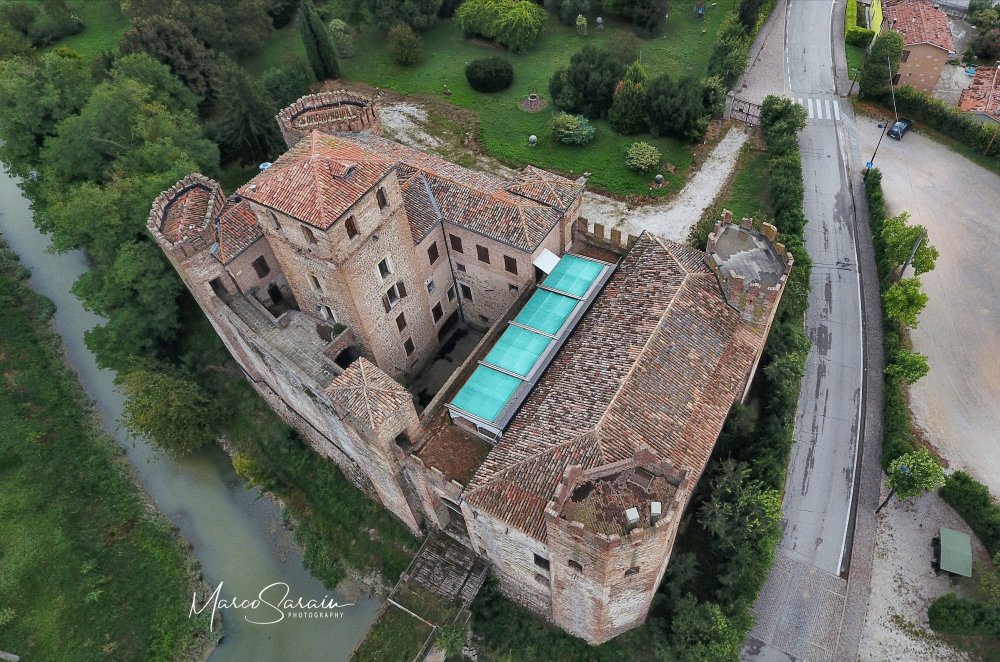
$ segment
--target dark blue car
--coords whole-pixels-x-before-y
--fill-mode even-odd
[[[908,119],[899,119],[888,129],[887,134],[889,137],[901,140],[903,136],[912,126],[912,121]]]

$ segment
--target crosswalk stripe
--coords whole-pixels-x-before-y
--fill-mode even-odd
[[[834,119],[831,111],[831,103],[829,99],[825,99],[824,102],[825,111],[827,119]]]
[[[835,101],[833,106],[834,110],[835,121],[841,121],[840,110],[840,104],[839,100]]]
[[[810,98],[811,99],[807,99],[808,103],[808,118],[812,119],[814,117],[813,104],[813,100]]]

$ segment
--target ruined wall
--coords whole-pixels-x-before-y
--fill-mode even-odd
[[[367,131],[376,134],[381,132],[381,123],[377,107],[371,99],[345,90],[340,90],[303,96],[279,112],[275,118],[288,148],[316,129],[326,133]]]
[[[428,522],[440,529],[444,529],[452,519],[451,513],[443,503],[441,497],[447,498],[460,505],[463,486],[456,481],[447,479],[443,473],[436,468],[427,466],[416,455],[410,455],[404,459],[404,472],[410,482],[421,511]]]

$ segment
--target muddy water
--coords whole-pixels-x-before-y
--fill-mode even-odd
[[[211,588],[221,585],[219,600],[252,599],[269,586],[263,597],[273,604],[286,592],[281,583],[288,584],[288,598],[346,603],[352,601],[325,588],[302,568],[301,558],[281,524],[279,508],[255,490],[246,490],[225,454],[214,447],[177,461],[140,439],[133,439],[117,427],[123,400],[113,384],[113,372],[100,369],[84,343],[83,332],[101,322],[100,318],[84,310],[69,290],[76,278],[88,268],[85,256],[79,251],[62,254],[47,254],[48,241],[32,224],[30,208],[13,179],[0,167],[0,233],[30,270],[33,289],[56,303],[55,326],[65,345],[68,360],[92,400],[103,426],[123,448],[149,494],[190,543]],[[262,605],[257,609],[223,609],[225,638],[212,657],[212,661],[283,660],[345,660],[371,621],[379,603],[367,597],[342,610],[280,611]],[[207,596],[199,596],[198,607],[203,605]]]

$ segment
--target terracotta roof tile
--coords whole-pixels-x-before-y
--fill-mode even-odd
[[[314,131],[309,137],[302,140],[276,160],[272,166],[255,177],[237,191],[240,195],[260,204],[276,209],[323,230],[328,229],[363,195],[374,187],[395,167],[396,161],[365,150],[349,141]]]
[[[175,242],[189,232],[194,232],[203,229],[213,192],[207,185],[196,183],[189,186],[168,203],[160,225],[160,231],[170,242]]]
[[[973,79],[970,84],[962,93],[958,106],[964,111],[988,114],[1000,121],[1000,67],[977,67]]]
[[[585,189],[584,185],[529,165],[522,170],[515,179],[514,183],[507,187],[508,191],[515,194],[541,203],[565,211]]]
[[[902,34],[905,45],[913,45],[927,43],[952,53],[955,52],[955,45],[950,30],[947,17],[940,9],[936,8],[929,3],[917,0],[900,2],[885,8],[885,16],[893,30]]]
[[[727,306],[714,276],[702,261],[703,253],[644,233],[626,257],[468,485],[465,496],[469,503],[544,541],[544,511],[567,465],[577,463],[589,468],[633,457],[639,447],[648,447],[657,455],[699,475],[705,466],[732,403],[738,398],[764,337]]]
[[[412,397],[406,389],[371,362],[362,357],[358,359],[332,381],[325,391],[331,401],[344,407],[347,411],[373,430],[377,430],[387,420],[402,406],[412,401]]]
[[[248,203],[241,201],[234,204],[228,202],[219,218],[219,225],[218,240],[219,246],[218,259],[224,264],[228,264],[247,248],[264,235],[259,225],[256,217]]]

